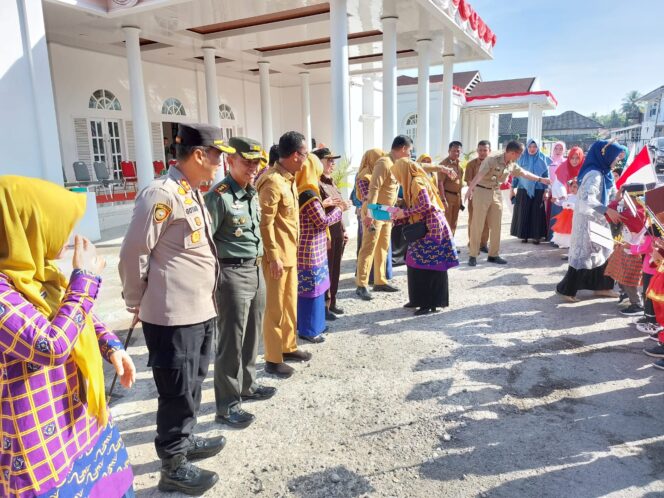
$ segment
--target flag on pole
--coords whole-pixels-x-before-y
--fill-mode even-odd
[[[624,184],[648,184],[657,182],[657,176],[650,157],[648,149],[644,146],[628,167],[624,171],[616,183],[616,188],[620,189]]]

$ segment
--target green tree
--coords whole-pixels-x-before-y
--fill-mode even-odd
[[[622,101],[621,110],[626,116],[629,119],[638,118],[639,114],[642,110],[640,104],[636,101],[642,96],[637,90],[632,90],[626,94]]]

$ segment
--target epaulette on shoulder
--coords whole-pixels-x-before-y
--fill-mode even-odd
[[[222,194],[226,192],[230,187],[228,184],[224,183],[221,183],[214,191],[221,195]]]

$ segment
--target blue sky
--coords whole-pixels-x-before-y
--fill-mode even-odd
[[[543,89],[551,90],[559,104],[557,110],[546,114],[556,114],[571,109],[586,115],[594,111],[603,114],[619,107],[625,94],[632,89],[644,94],[664,84],[664,0],[471,0],[471,4],[496,33],[498,38],[492,61],[455,65],[455,71],[479,69],[484,80],[507,79],[538,75]],[[432,73],[442,73],[442,67],[432,68]]]

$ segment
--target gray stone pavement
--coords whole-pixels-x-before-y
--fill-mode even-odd
[[[205,496],[334,497],[387,496],[442,497],[536,497],[664,497],[664,413],[664,372],[653,369],[641,349],[650,345],[619,312],[615,300],[583,296],[581,303],[562,304],[553,291],[566,269],[560,251],[547,245],[525,245],[508,236],[509,224],[503,224],[503,255],[511,264],[504,266],[489,265],[482,256],[476,269],[467,267],[466,226],[463,217],[457,234],[463,265],[449,272],[451,306],[441,313],[418,318],[401,306],[407,301],[406,292],[377,296],[370,304],[354,299],[354,245],[349,246],[345,254],[339,304],[347,313],[332,325],[325,344],[301,346],[315,355],[309,364],[296,366],[298,372],[288,381],[265,376],[259,356],[259,380],[280,389],[272,400],[244,405],[258,420],[245,431],[227,431],[214,424],[214,397],[211,372],[205,383],[198,432],[204,435],[226,434],[228,446],[217,456],[200,464],[220,473],[220,483]],[[129,350],[139,370],[137,385],[112,404],[112,412],[121,429],[135,472],[137,497],[161,496],[156,489],[159,465],[153,447],[156,395],[140,327]],[[124,311],[116,269],[119,240],[110,240],[99,245],[108,262],[97,312],[123,335],[131,317]],[[394,284],[406,290],[405,267],[396,268]]]

